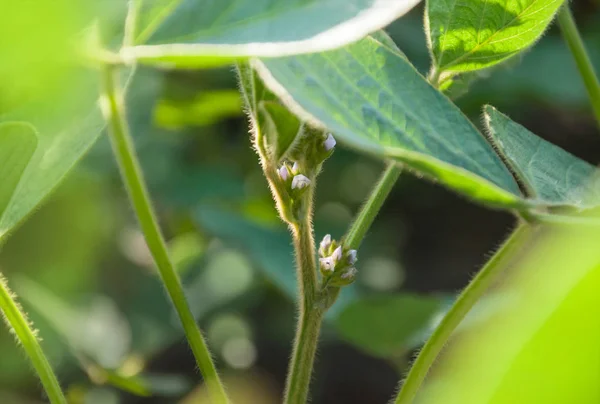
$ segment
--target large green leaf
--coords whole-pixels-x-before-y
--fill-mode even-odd
[[[508,163],[530,193],[530,197],[543,204],[554,205],[569,205],[579,208],[589,208],[600,204],[600,172],[597,168],[539,137],[490,106],[486,106],[484,110],[485,114],[485,121],[491,136]]]
[[[141,3],[138,14],[135,41],[136,46],[124,49],[123,56],[147,63],[163,63],[171,66],[194,67],[228,63],[237,58],[253,56],[279,56],[315,52],[336,48],[357,40],[387,25],[410,10],[419,0],[266,0],[241,1],[237,0],[206,1],[198,0],[184,0],[156,1],[148,0]]]
[[[457,72],[470,71],[485,68],[500,62],[530,47],[543,33],[553,18],[556,12],[564,0],[428,0],[426,16],[428,29],[428,39],[433,57],[434,69],[438,72]]]
[[[572,228],[567,231],[546,231],[531,244],[523,246],[509,264],[500,281],[474,308],[456,331],[435,363],[414,402],[421,404],[439,404],[441,396],[445,404],[474,404],[537,403],[554,404],[573,403],[590,404],[600,402],[600,390],[597,383],[600,369],[600,328],[598,319],[600,314],[600,251],[598,247],[599,229]]]
[[[406,353],[431,322],[433,316],[441,310],[442,300],[432,297],[409,295],[391,295],[359,299],[349,304],[340,314],[335,323],[341,337],[370,353],[378,356],[389,357]]]
[[[0,117],[0,121],[26,121],[32,124],[37,131],[38,144],[26,167],[22,171],[17,185],[13,187],[12,195],[2,195],[3,202],[9,200],[5,208],[0,213],[0,241],[7,232],[25,218],[54,188],[65,175],[92,145],[99,135],[104,125],[97,102],[97,89],[96,72],[75,68],[70,71],[70,83],[47,97]],[[10,160],[11,156],[6,156],[2,153],[0,164],[4,170],[7,164],[13,164],[15,168],[20,164]],[[24,137],[22,142],[30,142]]]
[[[424,174],[474,199],[497,206],[515,206],[522,203],[517,185],[508,170],[485,139],[455,105],[446,97],[430,85],[396,49],[371,36],[344,48],[322,53],[283,58],[256,60],[254,65],[268,86],[295,112],[314,125],[327,128],[348,145],[383,158],[393,158],[405,163],[419,173]]]

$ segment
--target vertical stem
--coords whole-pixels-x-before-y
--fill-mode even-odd
[[[135,150],[124,115],[124,101],[116,82],[116,73],[111,66],[105,66],[103,70],[103,111],[110,128],[109,132],[114,154],[118,163],[123,181],[145,238],[159,272],[162,281],[180,319],[186,336],[195,357],[198,366],[206,383],[213,402],[221,404],[229,403],[227,397],[205,342],[188,305],[181,283],[169,256],[165,241],[158,225]]]
[[[569,8],[569,3],[565,2],[558,14],[558,20],[562,34],[574,58],[588,93],[591,105],[598,123],[600,126],[600,82],[594,71],[594,69],[572,14]]]
[[[304,199],[305,211],[300,223],[291,224],[293,234],[297,265],[299,290],[299,320],[287,379],[284,404],[303,404],[307,403],[310,381],[324,312],[317,304],[317,293],[318,287],[315,254],[315,245],[312,228],[312,203],[314,188],[314,182]]]
[[[32,330],[26,317],[19,308],[6,284],[5,280],[0,274],[0,308],[8,325],[14,332],[19,342],[27,355],[40,379],[49,399],[52,404],[67,404],[67,402],[56,377],[48,361],[41,348],[34,331]]]
[[[401,173],[401,166],[394,162],[390,162],[367,200],[344,238],[344,243],[348,248],[357,249],[374,221],[378,213],[388,196]]]
[[[412,366],[396,399],[394,404],[412,404],[418,390],[425,378],[430,368],[455,329],[474,305],[488,289],[510,262],[526,240],[534,234],[536,228],[531,225],[523,223],[517,228],[459,296],[430,337],[418,355]]]

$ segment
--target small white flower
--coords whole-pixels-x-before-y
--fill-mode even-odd
[[[348,263],[352,265],[352,264],[356,263],[357,259],[357,251],[355,250],[349,250],[347,254],[348,262]]]
[[[321,269],[329,271],[333,271],[335,266],[335,263],[332,257],[326,257],[324,258],[320,258],[319,260]]]
[[[287,167],[284,165],[283,165],[278,169],[278,173],[280,177],[283,181],[287,181],[289,173]]]
[[[297,162],[294,162],[294,163],[292,167],[292,173],[295,175],[299,173],[299,167]]]
[[[343,273],[340,277],[340,278],[348,280],[346,279],[349,279],[355,277],[357,273],[357,270],[353,267],[351,267]]]
[[[322,240],[320,243],[320,250],[324,252],[326,250],[330,247],[331,243],[331,235],[329,234],[327,234]]]
[[[329,151],[334,148],[336,144],[336,140],[335,139],[331,133],[329,133],[323,144],[326,151]]]
[[[342,246],[338,246],[334,251],[332,255],[331,254],[331,259],[332,257],[335,263],[336,263],[340,261],[342,257]]]
[[[292,181],[292,189],[302,189],[310,185],[311,181],[305,176],[301,174],[295,175]]]

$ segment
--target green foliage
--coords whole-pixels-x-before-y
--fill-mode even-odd
[[[511,175],[488,143],[456,106],[431,86],[411,65],[403,55],[372,37],[337,50],[317,54],[275,59],[264,59],[256,65],[267,86],[281,97],[288,107],[313,124],[326,127],[347,144],[359,150],[385,158],[393,158],[405,163],[419,173],[426,175],[475,199],[493,205],[509,207],[519,205],[519,190]]]
[[[527,189],[530,197],[540,204],[551,205],[567,205],[579,208],[587,208],[600,205],[600,171],[595,167],[537,136],[490,106],[484,108],[486,125],[494,142],[520,180]]]
[[[519,53],[531,46],[543,33],[555,15],[563,0],[435,0],[428,0],[426,13],[428,41],[433,57],[433,70],[437,76],[444,73],[471,71],[489,67]]]
[[[236,0],[209,2],[194,0],[142,1],[138,11],[134,44],[143,45],[124,49],[122,53],[125,58],[133,58],[142,63],[159,64],[182,67],[203,67],[231,63],[234,59],[255,56],[279,56],[322,51],[335,48],[360,39],[366,35],[385,26],[408,11],[417,4],[418,0],[387,1],[383,0],[298,0],[241,2]]]
[[[432,317],[441,310],[441,300],[433,297],[428,297],[406,294],[379,296],[361,298],[349,304],[339,315],[335,322],[340,336],[369,353],[387,358],[405,354],[416,341],[420,340],[422,332],[429,327]]]
[[[500,281],[473,309],[453,335],[445,350],[431,370],[430,374],[415,401],[423,404],[436,403],[443,397],[445,403],[512,403],[519,402],[556,404],[569,402],[592,403],[599,401],[600,396],[595,384],[600,357],[596,355],[600,329],[595,321],[600,303],[597,291],[600,284],[600,251],[597,247],[598,229],[590,230],[577,228],[567,230],[545,229],[540,232],[534,245],[513,255],[505,273]]]

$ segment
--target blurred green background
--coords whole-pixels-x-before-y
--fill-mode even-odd
[[[236,403],[277,403],[281,397],[295,324],[293,258],[289,235],[278,219],[251,144],[233,69],[173,72],[139,68],[129,86],[127,98],[129,121],[162,226],[186,288],[189,300]],[[0,266],[43,339],[43,345],[73,403],[206,403],[191,353],[160,284],[120,181],[107,139],[103,137],[39,210],[7,240],[0,250]],[[390,399],[412,355],[447,306],[513,226],[512,215],[479,207],[436,185],[407,174],[402,176],[361,248],[357,285],[346,292],[330,314],[323,333],[312,391],[313,404],[383,403]],[[477,123],[483,103],[491,103],[535,133],[596,165],[600,162],[600,141],[576,67],[556,27],[552,27],[534,49],[489,72],[456,102]],[[382,170],[384,164],[338,146],[319,179],[315,214],[316,238],[326,234],[341,237]],[[0,328],[0,403],[39,403],[42,392],[25,359],[5,327]],[[397,43],[422,73],[428,70],[429,60],[423,30],[422,5],[387,29]],[[595,65],[600,69],[600,3],[596,0],[574,0],[573,9]],[[3,89],[0,113],[27,100],[40,83],[20,82]],[[14,53],[26,65],[45,62],[44,54],[32,62],[25,51]],[[66,80],[47,68],[43,81]],[[19,73],[6,69],[0,70],[7,77]],[[67,26],[58,36],[80,28]]]

